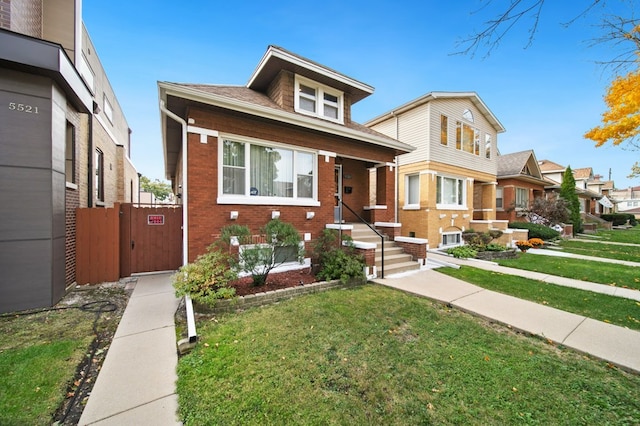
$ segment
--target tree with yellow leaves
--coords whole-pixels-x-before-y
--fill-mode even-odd
[[[640,135],[640,71],[638,65],[640,58],[640,24],[635,27],[623,37],[635,43],[637,59],[635,64],[636,68],[625,75],[615,78],[608,89],[604,99],[608,109],[602,116],[602,125],[589,130],[584,136],[596,142],[596,147],[600,147],[609,141],[616,145],[626,142],[640,149],[638,142],[638,135]]]

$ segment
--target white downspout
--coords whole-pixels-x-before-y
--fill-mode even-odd
[[[188,207],[187,198],[188,193],[187,182],[188,182],[187,175],[187,125],[186,121],[169,110],[165,106],[164,101],[160,100],[160,108],[163,113],[174,120],[181,124],[182,130],[182,194],[181,196],[183,212],[183,265],[188,264],[188,216],[187,211]]]

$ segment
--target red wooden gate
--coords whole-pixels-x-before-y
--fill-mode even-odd
[[[130,204],[115,204],[113,208],[84,208],[76,210],[76,283],[81,284],[116,281],[120,278],[129,276],[133,273],[175,270],[182,266],[182,207],[137,207]]]
[[[173,270],[178,269],[182,264],[182,208],[174,206],[156,207],[136,207],[130,204],[121,205],[120,252],[121,276],[128,276],[134,273]]]

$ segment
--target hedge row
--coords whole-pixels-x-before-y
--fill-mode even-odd
[[[511,222],[508,226],[515,229],[529,229],[529,238],[539,238],[543,240],[552,240],[559,237],[560,233],[553,229],[543,225],[527,222]]]
[[[633,214],[625,213],[616,213],[614,214],[601,214],[601,218],[609,222],[612,222],[613,226],[619,226],[627,224],[627,221],[629,221],[629,225],[636,226],[638,222]]]

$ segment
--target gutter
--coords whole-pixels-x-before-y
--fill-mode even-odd
[[[187,181],[188,183],[187,158],[187,125],[186,121],[174,113],[167,109],[163,100],[160,100],[160,109],[162,113],[176,121],[181,125],[182,129],[182,195],[181,195],[183,211],[183,266],[188,263],[188,207],[188,188]]]

